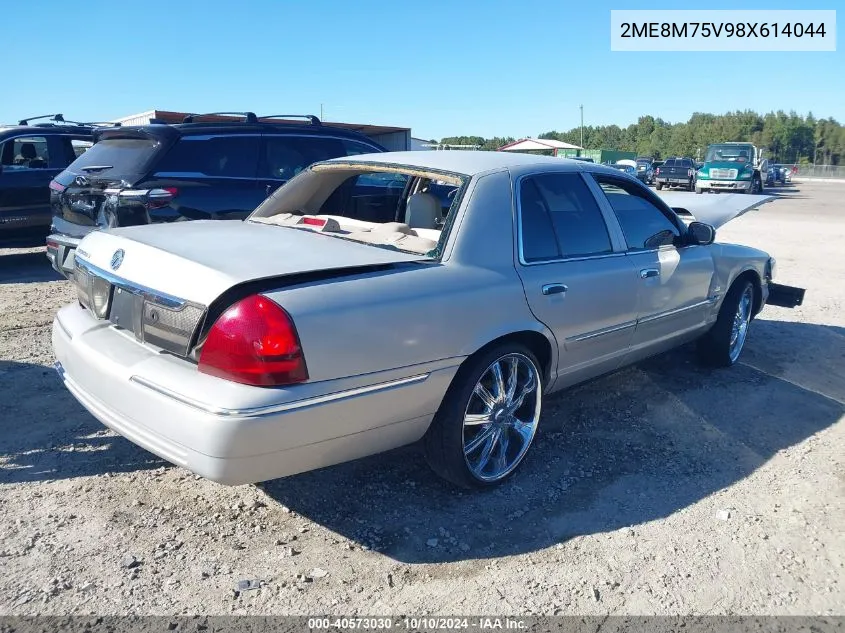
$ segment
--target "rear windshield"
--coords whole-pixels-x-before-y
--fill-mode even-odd
[[[95,143],[92,147],[83,153],[70,165],[69,170],[78,174],[88,173],[98,176],[107,175],[113,177],[141,173],[155,154],[160,145],[158,141],[145,138],[108,138]],[[91,169],[94,167],[106,167],[106,169]]]

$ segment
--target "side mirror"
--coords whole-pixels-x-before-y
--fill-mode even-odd
[[[688,243],[694,245],[707,245],[711,244],[715,241],[716,231],[713,226],[705,223],[695,221],[690,223],[687,228]]]

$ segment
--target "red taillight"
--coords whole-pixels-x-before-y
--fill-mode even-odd
[[[659,175],[660,171],[660,168],[659,167],[655,169],[655,174],[658,175]]]
[[[295,326],[286,311],[273,301],[260,295],[254,295],[241,300],[230,307],[214,323],[203,345],[198,365],[200,372],[240,383],[257,386],[279,386],[302,382],[308,379],[308,374]]]
[[[63,185],[54,180],[52,180],[49,184],[49,189],[50,189],[59,193],[63,192],[66,188],[67,187]]]
[[[688,169],[688,176],[691,177],[693,176],[693,169]]]
[[[321,227],[325,226],[328,220],[320,218],[304,217],[300,223],[304,225],[314,226]]]

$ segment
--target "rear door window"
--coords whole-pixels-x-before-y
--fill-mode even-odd
[[[381,151],[371,146],[361,142],[347,139],[342,141],[345,149],[345,155],[350,156],[373,153]]]
[[[536,184],[532,178],[527,178],[522,180],[520,187],[520,246],[523,262],[532,263],[560,259],[561,255],[548,209]]]
[[[201,176],[227,178],[255,178],[257,173],[260,139],[259,135],[251,136],[224,135],[226,136],[201,137],[184,136],[170,149],[157,168],[157,174],[175,177],[192,177]]]
[[[531,201],[534,206],[543,205],[549,220],[552,236],[556,240],[559,256],[566,258],[597,255],[612,252],[612,246],[606,224],[596,201],[579,173],[550,173],[533,176],[530,180],[537,193],[529,192],[530,197],[539,196],[539,201]],[[525,261],[531,261],[528,257],[524,257]],[[535,230],[541,229],[539,224]]]
[[[49,164],[48,140],[42,136],[26,136],[7,140],[2,146],[2,153],[0,153],[0,160],[6,171],[17,171],[47,168]]]
[[[313,163],[339,157],[369,153],[376,151],[373,147],[356,141],[325,136],[264,135],[260,174],[262,178],[286,181],[298,174]]]

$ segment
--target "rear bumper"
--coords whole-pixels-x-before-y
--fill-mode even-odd
[[[57,234],[52,234],[47,237],[46,244],[47,244],[46,253],[48,259],[55,270],[70,280],[73,276],[74,262],[74,254],[78,245],[81,240],[79,239]]]
[[[338,389],[337,381],[307,383],[288,388],[266,389],[236,384],[199,373],[194,365],[147,348],[109,324],[95,319],[76,304],[60,309],[53,324],[52,339],[58,373],[69,391],[98,420],[124,437],[164,459],[211,480],[232,486],[278,478],[370,455],[416,441],[423,436],[457,368],[405,368],[406,373],[363,377],[367,382],[357,388]]]
[[[719,180],[707,179],[705,180],[697,180],[695,186],[703,190],[715,190],[738,191],[747,191],[751,189],[752,184],[751,180],[744,181],[736,180]]]
[[[688,185],[691,179],[689,177],[685,178],[677,177],[659,177],[655,180],[659,184]]]

